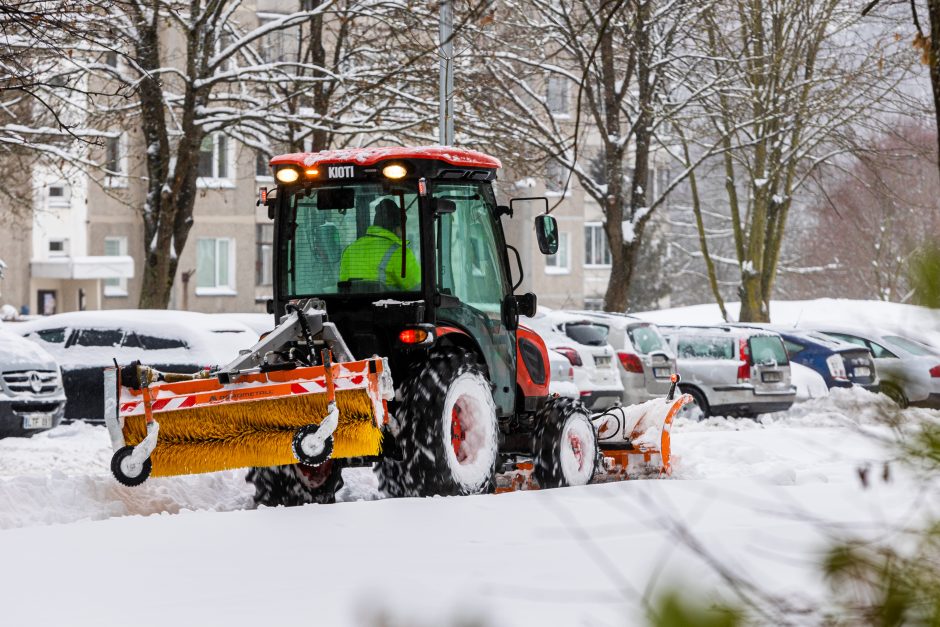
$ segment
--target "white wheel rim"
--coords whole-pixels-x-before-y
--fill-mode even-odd
[[[132,456],[130,454],[120,461],[120,470],[127,478],[135,478],[141,474],[143,468],[143,464],[137,464],[132,461]]]
[[[454,481],[462,488],[472,490],[479,488],[489,479],[497,454],[497,441],[495,407],[489,385],[485,378],[475,373],[464,373],[458,377],[450,387],[445,399],[441,428],[445,461]],[[455,409],[460,431],[463,436],[458,445],[452,440],[455,420]]]
[[[562,431],[559,457],[561,470],[567,484],[572,486],[585,485],[589,482],[593,473],[596,460],[594,455],[596,438],[594,429],[588,417],[582,414],[576,414],[568,419]]]

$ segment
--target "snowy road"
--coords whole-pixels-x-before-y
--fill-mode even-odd
[[[707,592],[718,580],[712,568],[678,537],[683,528],[732,571],[754,577],[791,601],[811,605],[821,588],[814,565],[825,543],[852,534],[888,534],[896,523],[938,508],[938,485],[924,486],[893,463],[889,483],[882,480],[883,462],[892,455],[875,438],[889,433],[876,422],[890,407],[871,394],[842,394],[800,405],[760,422],[718,419],[676,426],[673,439],[676,472],[673,480],[632,482],[553,491],[448,499],[413,499],[361,502],[378,497],[371,472],[347,470],[341,505],[246,510],[251,497],[241,472],[151,480],[137,489],[122,488],[107,474],[108,442],[103,427],[66,426],[28,440],[0,440],[0,597],[5,625],[112,625],[129,619],[135,625],[378,624],[374,616],[387,612],[394,624],[441,625],[476,616],[490,625],[630,625],[640,620],[644,599],[675,586]],[[862,488],[858,468],[869,467],[869,488]],[[910,422],[930,414],[919,410],[907,410]]]

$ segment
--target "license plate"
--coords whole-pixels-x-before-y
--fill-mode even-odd
[[[595,365],[598,367],[605,367],[609,366],[611,362],[611,358],[608,356],[595,356],[594,359]]]
[[[659,378],[666,378],[670,377],[671,373],[669,368],[653,368],[654,377]]]
[[[869,367],[856,367],[854,370],[854,377],[870,377],[871,372]]]
[[[23,418],[23,429],[33,429],[52,428],[52,415],[48,414],[34,413],[36,414],[26,414]]]
[[[767,382],[778,382],[782,380],[781,373],[777,372],[767,372],[762,374],[762,381]]]

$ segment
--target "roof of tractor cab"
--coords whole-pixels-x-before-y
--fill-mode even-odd
[[[442,146],[424,146],[422,147],[405,147],[357,148],[306,153],[295,153],[276,156],[271,160],[270,165],[295,165],[306,168],[324,164],[344,163],[365,166],[391,160],[402,160],[415,159],[440,161],[456,166],[496,169],[501,167],[501,162],[495,158],[480,152],[458,148]]]

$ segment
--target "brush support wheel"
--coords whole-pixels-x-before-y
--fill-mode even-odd
[[[152,463],[149,457],[140,465],[135,465],[131,460],[131,456],[134,450],[134,446],[125,446],[114,453],[111,463],[111,469],[112,473],[118,482],[125,486],[132,487],[140,485],[150,476],[152,468]]]
[[[320,447],[312,446],[311,441],[319,429],[319,425],[311,424],[303,427],[298,430],[293,439],[292,446],[294,454],[299,462],[311,466],[317,466],[329,460],[332,454],[334,441],[332,436],[327,438]]]

